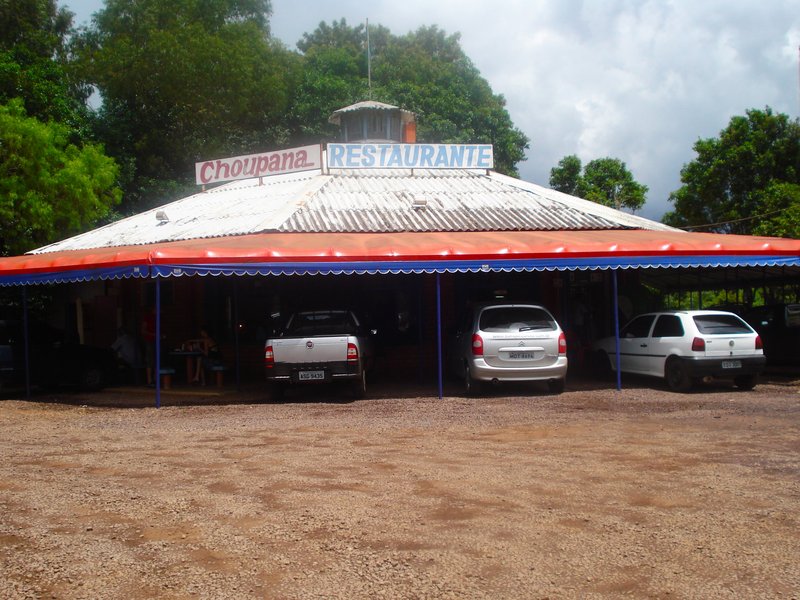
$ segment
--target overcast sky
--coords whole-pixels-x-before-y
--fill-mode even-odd
[[[504,95],[513,123],[531,139],[526,161],[518,166],[523,179],[548,186],[550,169],[565,155],[576,154],[585,162],[607,156],[623,159],[638,181],[649,186],[648,202],[639,214],[658,220],[671,207],[666,198],[680,186],[680,168],[694,157],[692,147],[697,138],[716,137],[734,115],[743,115],[747,109],[769,106],[796,119],[800,110],[800,6],[796,0],[421,0],[337,0],[273,0],[272,33],[293,49],[303,33],[313,31],[320,22],[346,18],[349,23],[381,24],[398,36],[424,25],[437,25],[449,34],[459,32],[463,48],[496,93]],[[76,14],[76,24],[84,24],[103,4],[102,0],[60,0]]]

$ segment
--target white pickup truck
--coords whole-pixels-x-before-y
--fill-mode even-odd
[[[366,377],[374,357],[371,337],[375,332],[366,330],[351,310],[316,310],[297,312],[291,315],[282,330],[265,342],[264,359],[266,379],[271,385],[271,396],[278,399],[288,385],[350,381],[354,396],[361,398],[366,394]]]

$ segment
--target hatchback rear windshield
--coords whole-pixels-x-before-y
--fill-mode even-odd
[[[481,314],[479,326],[480,330],[487,332],[512,332],[538,330],[555,330],[557,326],[555,321],[551,315],[543,309],[534,307],[497,307],[485,309]]]
[[[694,321],[699,331],[704,334],[737,334],[752,333],[752,329],[740,318],[732,314],[728,315],[723,314],[719,315],[703,315],[694,317]]]

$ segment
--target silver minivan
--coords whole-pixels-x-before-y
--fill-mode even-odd
[[[567,351],[565,334],[550,312],[542,306],[531,304],[494,303],[473,305],[452,341],[450,356],[451,369],[463,380],[464,390],[467,394],[476,393],[483,382],[499,383],[508,382],[543,381],[547,383],[551,392],[559,393],[564,390],[567,367]]]

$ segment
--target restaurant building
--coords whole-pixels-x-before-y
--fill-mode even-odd
[[[85,342],[109,345],[121,326],[135,331],[144,311],[154,306],[166,349],[206,327],[223,343],[225,360],[236,379],[260,377],[263,340],[280,318],[293,308],[327,305],[348,306],[358,310],[379,333],[381,349],[376,376],[439,382],[446,337],[469,301],[497,298],[538,302],[548,307],[571,335],[570,350],[575,366],[580,365],[591,338],[614,332],[617,316],[657,307],[666,292],[741,286],[766,286],[796,281],[800,266],[800,240],[688,232],[494,172],[491,144],[417,144],[414,114],[397,107],[370,101],[343,108],[330,117],[341,129],[341,142],[201,162],[196,167],[198,193],[19,256],[0,259],[0,286],[50,286],[64,312],[57,316]],[[576,306],[588,309],[592,327],[578,337],[574,326]]]

